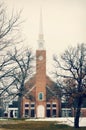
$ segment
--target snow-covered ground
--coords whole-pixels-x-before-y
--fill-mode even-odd
[[[74,118],[72,117],[64,117],[66,118],[61,117],[59,118],[50,118],[36,119],[26,119],[26,121],[54,121],[58,123],[56,124],[60,123],[58,124],[66,124],[72,126],[74,126]],[[86,127],[86,117],[81,117],[79,121],[79,126],[85,127],[84,126]],[[6,119],[0,118],[0,120],[4,120],[2,121],[7,120],[9,119]]]
[[[59,118],[51,118],[37,119],[26,119],[26,121],[56,121],[60,124],[66,124],[72,126],[74,126],[74,118],[73,117],[69,118],[71,117],[67,118],[68,117],[62,118],[63,117]],[[79,126],[86,126],[86,118],[82,117],[81,119],[80,117]]]

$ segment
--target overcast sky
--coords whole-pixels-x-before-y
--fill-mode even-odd
[[[38,46],[37,42],[38,38],[39,30],[40,11],[40,7],[42,6],[43,24],[43,29],[45,42],[45,46],[47,51],[47,60],[49,65],[47,66],[50,66],[53,53],[54,54],[59,54],[63,52],[68,46],[73,45],[73,46],[79,43],[83,43],[82,42],[86,43],[86,0],[4,0],[8,8],[9,12],[9,15],[12,11],[13,8],[14,10],[14,12],[23,9],[22,16],[21,16],[24,21],[25,19],[25,21],[22,26],[21,31],[22,29],[22,36],[26,39],[24,45],[29,47],[29,46],[35,50]]]

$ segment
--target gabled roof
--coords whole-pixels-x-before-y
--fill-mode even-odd
[[[54,99],[59,97],[60,95],[60,91],[56,83],[54,81],[53,82],[49,76],[46,76],[46,99],[47,101],[51,99],[52,98],[53,99],[54,97]],[[25,97],[32,101],[35,101],[35,97],[36,85],[36,75],[35,75],[29,79],[25,84],[25,86],[26,92]]]

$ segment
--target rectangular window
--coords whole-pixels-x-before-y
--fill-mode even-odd
[[[25,107],[29,107],[29,104],[25,104]]]
[[[47,103],[47,107],[50,107],[52,105],[48,104]]]
[[[48,110],[46,110],[46,115],[47,117],[51,117],[51,113],[50,109]]]
[[[35,117],[35,110],[32,109],[31,112],[31,117]]]
[[[53,105],[51,106],[55,108],[56,106],[56,104],[51,104]]]
[[[31,104],[31,108],[34,108],[35,106],[35,104]]]
[[[29,110],[27,109],[25,109],[25,117],[28,117],[29,115]]]
[[[56,110],[52,110],[52,117],[56,117]]]

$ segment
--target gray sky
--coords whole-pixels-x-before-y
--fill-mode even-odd
[[[22,35],[26,39],[24,45],[33,48],[33,50],[37,49],[38,44],[37,43],[39,30],[40,8],[42,5],[43,23],[43,29],[44,33],[45,45],[47,52],[47,59],[48,67],[52,65],[49,65],[53,63],[51,62],[52,58],[52,55],[55,54],[59,54],[63,52],[68,46],[73,45],[73,46],[77,44],[78,43],[82,43],[82,42],[86,43],[86,0],[4,0],[7,6],[8,6],[9,14],[13,11],[11,10],[14,9],[14,12],[23,9],[22,16],[21,16],[25,21],[23,24],[22,29],[21,27]]]

